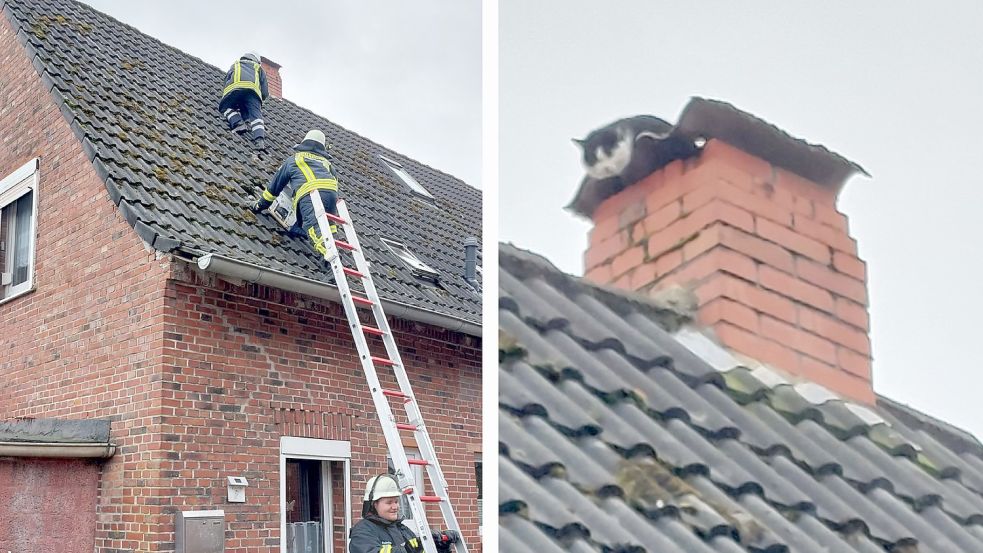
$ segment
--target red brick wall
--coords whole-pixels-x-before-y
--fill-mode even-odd
[[[593,216],[595,224],[585,256],[586,279],[634,290],[653,291],[678,283],[693,289],[699,298],[699,322],[712,327],[725,345],[737,351],[823,385],[851,398],[872,402],[865,263],[857,257],[856,242],[849,236],[845,216],[837,211],[835,192],[719,141],[710,140],[698,158],[674,162],[602,203]]]
[[[89,553],[93,551],[99,469],[99,463],[95,461],[56,459],[0,458],[0,551],[23,553]]]
[[[118,453],[102,467],[95,530],[96,552],[173,551],[174,514],[178,509],[211,507],[227,509],[227,552],[249,553],[279,551],[278,480],[279,436],[290,435],[351,440],[353,452],[353,509],[357,514],[362,480],[385,469],[385,448],[372,410],[339,307],[261,287],[238,288],[185,271],[185,265],[149,251],[120,216],[71,131],[52,101],[4,18],[0,16],[0,128],[7,129],[0,145],[0,174],[5,175],[33,157],[41,157],[35,291],[0,305],[0,375],[0,419],[21,416],[64,418],[110,417]],[[448,480],[459,519],[472,548],[478,552],[473,463],[480,441],[480,341],[441,329],[402,322],[393,326]],[[225,504],[225,476],[244,475],[250,480],[246,504]]]
[[[279,531],[279,440],[282,435],[347,440],[352,444],[353,520],[358,520],[363,481],[386,469],[386,447],[341,306],[259,286],[236,286],[190,270],[168,285],[168,307],[166,318],[161,430],[171,450],[162,465],[163,522],[168,522],[174,509],[222,507],[237,537],[226,541],[227,551],[273,551]],[[391,320],[400,352],[448,481],[456,513],[471,547],[477,547],[477,493],[473,464],[480,447],[480,340],[426,325]],[[246,505],[225,504],[225,477],[243,475],[250,481]],[[385,387],[397,387],[389,371],[378,371]],[[385,353],[381,342],[372,339],[374,353]]]
[[[111,517],[125,517],[137,522],[143,507],[131,484],[155,466],[144,449],[153,441],[152,404],[160,386],[151,376],[158,372],[162,345],[163,284],[167,271],[144,246],[118,212],[59,110],[55,107],[5,18],[0,16],[0,128],[4,128],[4,139],[0,143],[0,174],[6,175],[32,158],[39,157],[38,235],[36,244],[35,291],[0,305],[0,419],[18,416],[53,418],[112,417],[112,438],[124,447],[107,465],[100,487],[128,495],[124,501],[100,496],[96,527],[78,527],[77,532],[95,534],[101,547],[121,529]]]

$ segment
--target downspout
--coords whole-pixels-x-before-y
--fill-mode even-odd
[[[202,270],[248,282],[266,285],[340,303],[340,295],[336,287],[326,283],[241,261],[236,260],[210,253],[199,256],[197,266]],[[481,325],[456,317],[382,298],[382,305],[387,314],[399,318],[432,325],[481,338]]]

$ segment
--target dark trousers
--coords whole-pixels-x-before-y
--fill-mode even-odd
[[[219,110],[227,119],[230,129],[235,127],[244,120],[248,123],[252,133],[253,140],[266,137],[265,124],[263,120],[261,111],[262,101],[252,90],[240,89],[232,91],[221,99],[219,106]]]
[[[297,221],[296,225],[302,232],[306,236],[310,239],[316,250],[323,254],[324,247],[321,243],[322,238],[320,229],[317,223],[313,203],[308,194],[298,200],[297,211]],[[337,203],[337,194],[335,191],[323,190],[318,190],[325,212],[338,216]],[[329,222],[332,233],[336,232],[336,226],[334,222]]]

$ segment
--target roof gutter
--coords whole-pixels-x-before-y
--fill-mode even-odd
[[[337,288],[326,283],[249,263],[211,253],[198,256],[197,264],[200,269],[220,275],[253,283],[261,284],[336,302],[340,302],[340,294]],[[481,337],[481,325],[456,317],[382,298],[382,304],[387,314],[404,319],[433,325],[453,331],[457,331],[476,337]]]
[[[100,458],[104,459],[112,457],[116,451],[116,446],[104,443],[99,444],[87,443],[72,444],[68,443],[34,442],[0,442],[0,457],[63,458]]]

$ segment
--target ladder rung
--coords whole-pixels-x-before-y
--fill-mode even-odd
[[[366,298],[352,294],[352,301],[358,304],[369,306],[373,306],[374,302]]]
[[[396,365],[396,362],[389,359],[375,356],[371,356],[372,361],[377,364],[385,366],[392,366]]]
[[[401,430],[409,430],[416,431],[418,427],[414,424],[396,423],[396,427]]]
[[[344,273],[350,276],[356,277],[359,278],[365,278],[365,275],[357,270],[346,267],[343,267],[343,269]]]
[[[380,336],[384,336],[385,332],[377,328],[365,325],[362,325],[362,329],[364,333]]]
[[[357,249],[353,245],[347,242],[340,240],[335,240],[336,245],[340,248],[345,249],[350,251],[354,251]]]
[[[443,498],[436,496],[419,496],[420,501],[426,503],[438,503],[443,501]]]
[[[408,459],[407,462],[411,465],[417,465],[424,466],[429,465],[429,461],[428,461],[424,459]]]
[[[393,397],[397,397],[402,398],[407,397],[405,396],[407,395],[400,391],[390,390],[383,390],[382,393],[387,396]]]
[[[338,216],[336,216],[330,213],[325,213],[325,216],[331,221],[337,224],[345,225],[347,222],[346,220]]]

